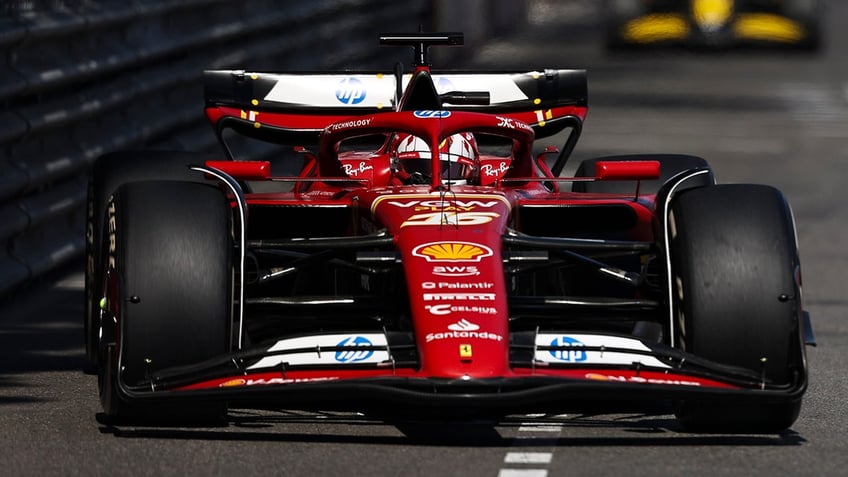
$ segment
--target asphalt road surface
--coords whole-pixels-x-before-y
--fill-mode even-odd
[[[569,3],[534,14],[533,28],[486,44],[474,45],[470,68],[510,68],[581,67],[590,70],[590,112],[571,167],[583,158],[613,153],[673,152],[700,155],[710,160],[719,181],[764,183],[780,187],[794,207],[802,258],[805,307],[811,314],[819,346],[807,349],[812,378],[800,418],[790,430],[777,435],[689,434],[662,411],[606,415],[516,416],[501,422],[388,424],[353,414],[232,411],[226,426],[210,428],[114,427],[101,419],[95,377],[82,374],[82,264],[74,265],[0,305],[0,475],[356,475],[423,476],[446,475],[521,477],[607,475],[788,475],[821,476],[846,475],[848,464],[848,381],[845,370],[848,341],[848,275],[848,214],[844,206],[848,168],[848,2],[832,2],[827,19],[827,47],[817,55],[771,51],[723,52],[663,51],[634,54],[608,54],[602,48],[591,1]]]

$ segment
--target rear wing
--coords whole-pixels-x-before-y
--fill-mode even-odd
[[[353,117],[387,111],[395,111],[398,92],[405,90],[413,74],[400,75],[400,86],[396,74],[383,72],[293,73],[255,73],[238,70],[209,70],[204,72],[205,113],[220,135],[223,129],[232,129],[247,136],[278,144],[316,144],[321,131],[330,124]],[[569,126],[579,130],[587,111],[587,83],[585,70],[567,69],[549,69],[522,73],[432,72],[431,77],[442,104],[442,109],[493,113],[521,121],[533,127],[537,137],[551,136]],[[484,96],[488,94],[488,104],[468,104],[460,99],[466,96]],[[466,104],[450,104],[451,98]]]

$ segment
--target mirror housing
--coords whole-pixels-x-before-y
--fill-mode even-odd
[[[595,180],[655,180],[660,178],[660,161],[655,161],[647,160],[645,161],[600,161],[595,164]]]
[[[219,161],[211,160],[205,162],[205,166],[219,170],[237,180],[252,180],[257,181],[266,180],[271,177],[271,166],[269,161]]]

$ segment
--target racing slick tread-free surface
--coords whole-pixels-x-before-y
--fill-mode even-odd
[[[112,370],[123,369],[110,377],[115,384],[119,379],[129,386],[136,386],[143,382],[148,374],[165,368],[195,363],[227,352],[229,348],[229,328],[232,284],[230,214],[224,194],[215,185],[170,181],[147,181],[125,184],[114,195],[114,215],[116,235],[115,266],[119,279],[118,347],[120,358],[119,366],[106,366]],[[107,413],[123,417],[136,417],[140,414],[160,415],[161,410],[141,402],[127,402],[116,387],[101,392],[117,393],[110,402],[117,403],[117,409],[107,409]],[[198,406],[195,402],[190,409],[181,409],[176,417],[198,419],[219,417],[223,412],[223,405]],[[168,417],[181,406],[167,405]]]
[[[781,192],[767,185],[729,184],[697,188],[683,192],[673,203],[670,218],[670,249],[678,325],[679,345],[686,351],[711,360],[753,370],[775,385],[794,383],[803,367],[803,346],[800,341],[800,287],[796,280],[799,265],[791,212]],[[676,412],[683,426],[695,430],[746,431],[779,431],[791,425],[797,417],[801,400],[778,402],[741,402],[737,405],[685,402]]]
[[[639,188],[639,194],[656,194],[664,183],[681,172],[693,169],[710,169],[708,162],[701,157],[681,154],[634,154],[609,156],[587,159],[582,161],[574,175],[578,177],[595,177],[596,162],[603,161],[644,161],[655,160],[660,162],[660,175],[659,179],[641,181]],[[575,182],[572,186],[573,192],[623,194],[631,194],[636,192],[636,181],[593,181],[589,182]]]
[[[201,174],[187,168],[188,164],[202,164],[210,155],[176,151],[163,151],[140,150],[136,151],[122,151],[105,154],[97,159],[89,174],[87,205],[85,291],[85,308],[84,329],[86,344],[86,371],[91,372],[95,371],[98,365],[98,352],[99,302],[102,297],[103,265],[103,258],[99,252],[103,247],[97,240],[103,237],[103,226],[107,203],[111,194],[121,185],[130,182],[144,180],[172,180],[205,182]]]

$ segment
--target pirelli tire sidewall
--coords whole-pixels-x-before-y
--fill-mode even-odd
[[[716,362],[748,369],[760,377],[769,389],[782,389],[786,398],[753,399],[733,404],[704,401],[686,401],[677,404],[675,414],[683,426],[690,430],[724,432],[779,432],[792,425],[800,413],[802,395],[806,387],[806,362],[804,354],[800,274],[800,267],[793,219],[789,205],[780,191],[765,185],[731,184],[687,189],[673,199],[669,216],[672,296],[676,345],[685,351]]]
[[[107,304],[107,315],[114,327],[106,330],[100,347],[101,363],[99,378],[101,401],[107,415],[122,418],[145,416],[183,418],[215,418],[222,414],[222,403],[209,403],[205,406],[152,406],[134,397],[133,392],[149,392],[149,377],[161,369],[194,364],[229,352],[232,320],[233,240],[231,233],[231,210],[224,194],[216,185],[174,181],[142,181],[125,184],[116,191],[108,204],[104,256]]]
[[[761,372],[773,383],[790,383],[801,364],[795,350],[803,349],[800,331],[801,313],[800,267],[793,220],[789,206],[781,192],[770,186],[746,184],[726,184],[685,190],[673,199],[668,219],[674,307],[677,323],[677,344],[686,351],[717,361]]]
[[[208,155],[178,151],[135,150],[108,153],[98,158],[90,169],[87,191],[86,224],[84,331],[86,351],[84,368],[88,372],[95,374],[99,365],[98,338],[100,331],[100,301],[103,296],[103,244],[99,241],[107,236],[104,232],[107,203],[112,193],[124,183],[145,180],[169,180],[205,182],[201,174],[188,168],[188,164],[200,164],[209,159],[214,159]]]

